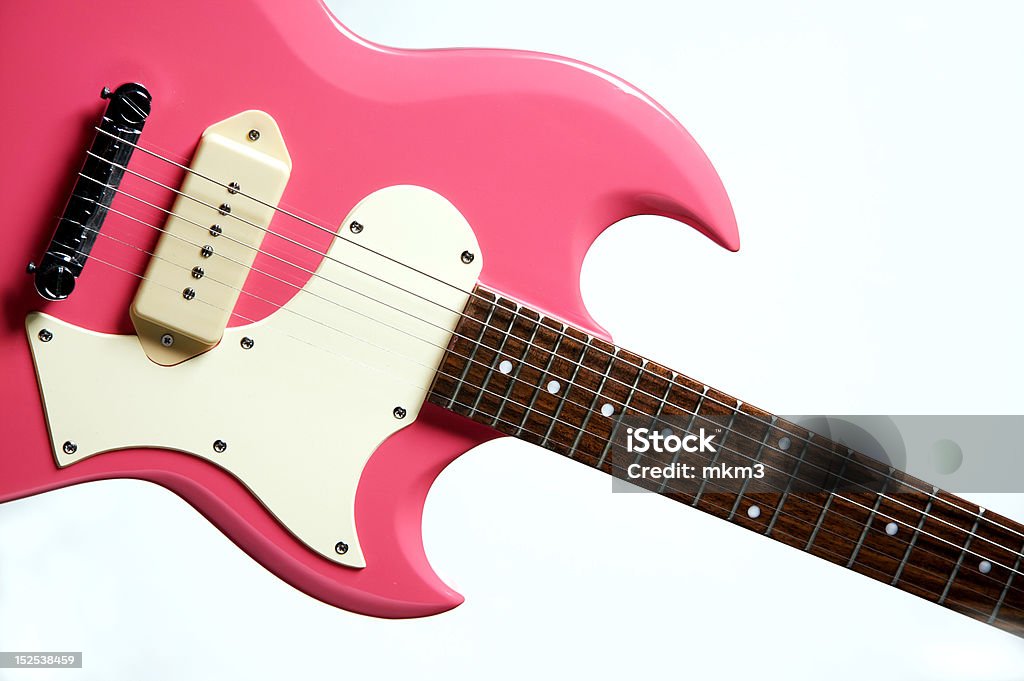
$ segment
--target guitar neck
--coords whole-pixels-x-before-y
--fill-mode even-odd
[[[479,287],[474,292],[446,352],[428,398],[434,404],[780,542],[1014,634],[1024,637],[1024,526],[682,375]],[[636,447],[643,429],[679,438],[690,446],[674,451]]]

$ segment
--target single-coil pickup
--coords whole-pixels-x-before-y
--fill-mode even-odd
[[[220,341],[288,180],[292,164],[276,122],[265,112],[247,111],[209,127],[203,135],[175,201],[132,306],[131,316],[146,354],[158,364],[174,365],[212,348]]]

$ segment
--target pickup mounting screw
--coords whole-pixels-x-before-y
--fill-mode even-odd
[[[208,258],[212,256],[214,252],[213,246],[208,245],[204,245],[201,249],[200,253],[203,258]]]
[[[475,258],[474,254],[467,250],[462,252],[461,257],[462,263],[469,264],[473,262]]]
[[[226,203],[222,203],[218,208],[218,212],[222,215],[227,215],[231,213],[231,208],[230,204]]]
[[[35,263],[30,261],[27,265],[26,268],[26,273],[31,275],[32,274],[36,271],[37,267]]]
[[[212,224],[209,230],[210,234],[214,237],[220,236],[222,232],[222,227],[218,224]]]
[[[224,441],[219,439],[214,441],[213,448],[216,453],[221,453],[225,452],[227,448],[227,443]]]
[[[393,411],[394,417],[398,419],[403,419],[407,416],[407,411],[404,407],[396,406]]]
[[[39,341],[46,343],[51,341],[53,337],[53,333],[49,330],[44,328],[39,331],[38,335]]]
[[[335,550],[338,554],[343,555],[347,553],[349,549],[349,545],[342,541],[338,541],[335,546]]]
[[[359,234],[363,231],[364,227],[362,224],[357,221],[353,221],[350,225],[350,231],[355,234]]]
[[[186,287],[182,293],[184,299],[189,301],[195,298],[196,292],[192,287]]]
[[[250,337],[246,336],[240,340],[240,345],[243,349],[248,350],[254,348],[254,339]]]
[[[240,186],[238,182],[234,181],[228,184],[227,189],[230,194],[237,194],[240,190]]]
[[[204,276],[205,272],[203,268],[195,265],[191,272],[192,277],[196,279],[200,279]]]
[[[112,93],[108,86],[104,86],[101,90],[100,95],[101,99],[109,99]]]
[[[260,131],[256,129],[250,129],[247,135],[248,139],[253,142],[260,140]]]
[[[71,455],[77,452],[78,446],[74,441],[67,440],[62,444],[62,449],[65,454]]]
[[[165,347],[169,347],[173,346],[174,342],[174,336],[168,333],[166,333],[161,336],[161,344]]]

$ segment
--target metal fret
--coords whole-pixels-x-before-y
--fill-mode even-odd
[[[1024,562],[1024,545],[1022,545],[1021,551],[1017,553],[1017,558],[1006,584],[997,603],[993,612],[988,621],[989,624],[993,624],[997,620],[999,612],[1003,605],[1011,587],[1014,578],[1022,566],[1022,562]]]
[[[544,385],[545,377],[550,375],[550,371],[564,336],[563,332],[564,328],[557,330],[545,326],[545,328],[555,331],[557,338],[542,372],[535,387],[528,406],[524,411],[524,415],[519,427],[520,432],[523,431],[531,413],[535,411],[534,407],[537,399],[542,390],[546,389]],[[561,399],[564,399],[564,395],[568,390],[568,385],[565,390]],[[546,445],[546,440],[539,445],[541,446]],[[544,349],[537,346],[540,351]],[[553,418],[550,425],[554,424]]]
[[[844,459],[834,486],[828,497],[804,549],[804,551],[810,551],[817,536],[833,500],[836,495],[837,489],[844,475],[850,456],[844,457]]]
[[[703,390],[691,416],[684,432],[690,433],[695,423],[698,414],[706,396],[710,388],[705,385]],[[673,454],[671,462],[671,466],[675,466],[682,452],[681,450]],[[669,482],[667,478],[660,484],[659,493],[663,493],[667,487]],[[677,375],[673,373],[673,385],[674,387]]]
[[[576,362],[565,389],[563,392],[560,400],[542,441],[541,446],[546,446],[553,431],[555,424],[561,419],[559,418],[566,403],[571,390],[576,385],[575,381],[581,367],[581,362],[583,355],[582,353]],[[589,347],[589,341],[584,347],[584,354]],[[564,356],[561,356],[562,359],[568,359]],[[579,342],[576,338],[572,339]],[[563,334],[565,333],[565,329],[563,329]]]
[[[779,503],[765,531],[765,536],[770,536],[778,518],[781,515],[783,507],[789,497],[793,483],[802,464],[806,453],[815,434],[811,433],[805,439],[804,444],[793,470],[788,479]]]
[[[452,409],[456,403],[456,399],[474,362],[478,350],[482,342],[483,337],[490,323],[497,306],[497,300],[491,302],[491,307],[486,317],[486,321],[482,323],[480,333],[477,338],[469,355],[469,359],[462,370],[453,390],[447,408]],[[475,413],[478,404],[484,392],[482,385],[471,409],[470,414]]]
[[[725,449],[725,445],[729,435],[732,433],[732,427],[739,410],[743,403],[737,400],[737,404],[733,411],[726,428],[719,446],[714,455],[709,463],[710,466],[714,466],[717,461],[719,453]],[[704,477],[702,480],[691,506],[696,507],[707,485],[708,478]]]
[[[509,376],[509,381],[501,401],[498,405],[491,426],[496,427],[501,420],[502,413],[516,384],[519,380],[519,375],[523,367],[526,363],[526,358],[529,353],[529,349],[541,325],[541,320],[539,317],[535,322],[535,326],[528,341],[525,341],[523,352],[518,358],[517,365],[514,370]],[[509,335],[511,336],[514,323],[509,329]],[[519,313],[520,307],[517,303],[517,316]],[[524,339],[517,337],[517,340],[524,341]],[[522,318],[530,319],[527,316]]]
[[[757,452],[752,460],[755,464],[759,463],[760,459],[773,428],[778,418],[772,415],[770,423],[759,445]],[[727,518],[730,522],[734,517],[740,505],[752,478],[745,478],[731,510]]]
[[[673,387],[674,386],[673,379],[668,379],[668,384],[652,419],[649,428],[653,431],[667,405],[668,394],[669,395]],[[638,453],[633,463],[638,463],[643,454]],[[653,377],[658,375],[650,373]]]
[[[494,368],[501,360],[505,346],[509,338],[512,337],[511,332],[512,325],[516,322],[514,315],[510,321],[508,329],[503,335],[502,339],[498,347],[495,351],[496,355],[493,362],[488,368],[479,390],[478,394],[473,403],[472,408],[473,412],[477,411],[480,403],[484,395],[490,393],[486,389],[494,373]],[[475,358],[476,349],[478,349],[479,344],[470,357],[471,360]],[[467,367],[473,362],[468,360]],[[503,309],[510,311],[508,307]],[[495,307],[498,307],[497,300]],[[516,311],[518,313],[518,304]]]
[[[870,513],[857,543],[849,561],[845,567],[851,568],[855,563],[860,550],[861,549],[870,530],[873,522],[884,497],[885,492],[892,475],[895,470],[890,466],[888,476],[884,482],[881,492],[877,496],[876,501]]]
[[[942,594],[937,603],[942,605],[947,597],[954,581],[963,563],[966,554],[977,531],[981,518],[985,511],[981,508],[975,519],[971,530],[967,538],[956,564],[946,583]]]
[[[626,397],[623,402],[622,410],[614,426],[596,467],[601,468],[613,443],[618,430],[624,417],[629,408],[629,404],[637,390],[637,386],[640,378],[644,371],[647,363],[647,359],[641,359],[641,365]],[[616,349],[616,360],[618,353]]]
[[[896,586],[898,582],[913,550],[916,544],[917,539],[927,518],[929,517],[935,496],[939,491],[938,487],[933,487],[932,492],[922,516],[908,545],[904,556],[890,585]]]
[[[593,399],[575,439],[567,455],[571,459],[578,448],[581,439],[586,430],[588,424],[596,410],[598,400],[602,398],[602,392],[608,379],[619,349],[615,347],[612,353],[605,353],[610,355],[608,364],[596,391]],[[595,346],[592,345],[593,338],[588,335],[587,351]],[[598,347],[598,351],[605,352],[600,350]]]

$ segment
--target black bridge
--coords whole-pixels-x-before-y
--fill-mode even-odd
[[[66,206],[49,245],[38,266],[29,265],[29,272],[34,274],[36,291],[47,300],[64,300],[70,295],[84,267],[127,166],[151,109],[151,95],[143,85],[128,82],[112,92],[104,88],[101,96],[109,100],[71,196]]]

